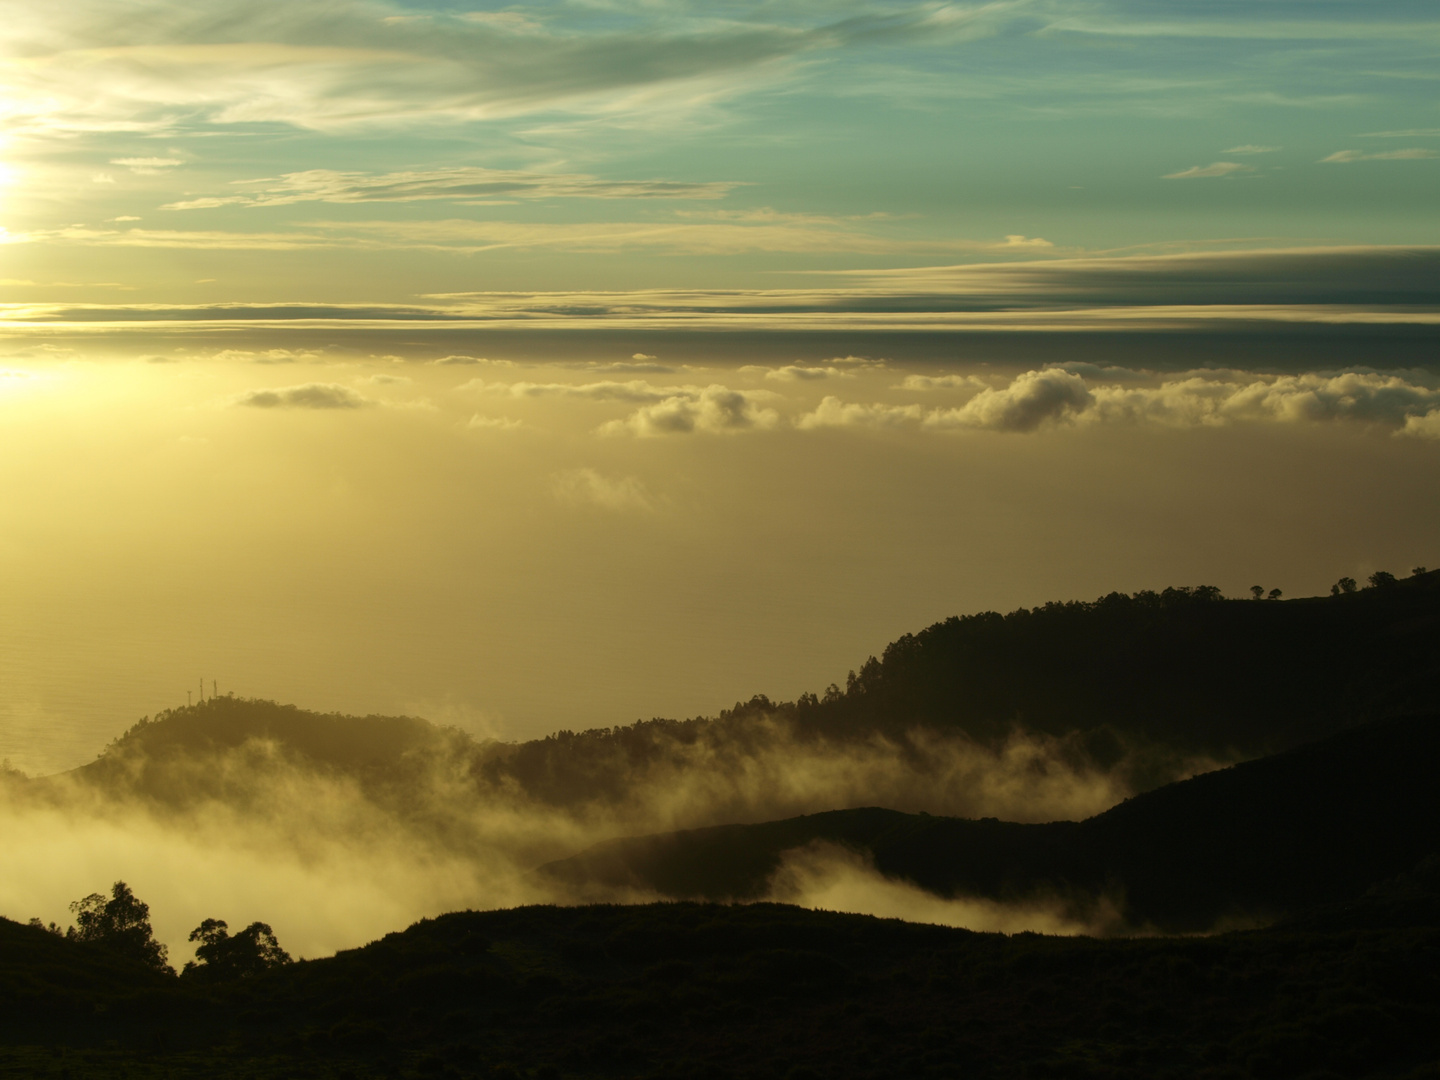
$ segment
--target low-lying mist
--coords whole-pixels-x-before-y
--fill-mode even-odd
[[[365,718],[353,730],[395,736],[372,753],[348,743],[340,756],[286,734],[286,724],[327,724],[344,735],[346,718],[321,718],[265,703],[220,699],[133,729],[91,766],[60,776],[0,784],[0,825],[9,839],[0,858],[0,913],[21,920],[34,916],[65,925],[69,902],[123,879],[150,905],[155,930],[177,965],[188,956],[187,934],[205,918],[268,922],[292,954],[311,957],[354,946],[444,910],[603,900],[628,902],[659,898],[629,889],[581,890],[533,874],[534,867],[611,838],[871,805],[957,816],[1036,821],[1087,818],[1131,795],[1127,757],[1102,768],[1071,741],[1017,731],[991,745],[918,728],[903,735],[828,739],[798,734],[782,716],[750,715],[729,725],[653,724],[516,745],[475,743],[459,733],[414,721]],[[986,901],[947,900],[881,877],[856,853],[808,850],[791,854],[772,883],[772,898],[800,904],[984,929],[1076,933],[1114,930],[1113,912],[1076,920],[1056,906],[1007,907]],[[1188,758],[1171,764],[1175,779],[1217,764]]]
[[[957,927],[983,932],[1015,933],[1026,931],[1051,934],[1105,936],[1132,931],[1112,897],[1104,896],[1030,898],[1008,903],[977,897],[948,898],[928,892],[910,882],[884,877],[867,856],[843,846],[820,841],[787,851],[771,880],[767,900],[823,910],[866,913],[880,917]]]

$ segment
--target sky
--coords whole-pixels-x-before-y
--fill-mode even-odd
[[[735,3],[429,3],[73,0],[6,6],[0,61],[0,755],[36,773],[79,765],[138,717],[178,704],[200,684],[325,710],[416,713],[497,739],[716,711],[742,698],[819,691],[897,636],[952,614],[1186,583],[1322,594],[1336,578],[1439,562],[1440,481],[1440,14],[1428,3],[1251,2]]]

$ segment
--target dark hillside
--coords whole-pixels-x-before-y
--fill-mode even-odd
[[[252,767],[291,767],[357,779],[373,790],[393,790],[424,779],[440,762],[463,768],[477,745],[460,731],[442,728],[420,718],[319,714],[272,702],[226,696],[142,720],[107,747],[97,760],[65,775],[100,790],[136,794],[163,802],[184,803],[200,796],[225,796],[227,784],[242,788],[249,776],[224,769],[218,764],[230,756]]]
[[[839,811],[756,825],[737,825],[613,841],[541,868],[541,873],[578,886],[597,884],[643,887],[673,897],[753,899],[764,895],[784,852],[817,840],[834,842],[872,855],[878,871],[941,895],[1011,900],[1051,896],[1067,897],[1079,915],[1104,893],[1120,901],[1130,923],[1178,932],[1205,930],[1224,918],[1269,919],[1313,905],[1351,900],[1377,881],[1400,873],[1440,846],[1440,716],[1373,723],[1295,750],[1200,776],[1141,795],[1087,821],[1029,825],[905,814],[876,808]]]
[[[153,996],[131,1026],[110,1023],[95,1001],[74,996],[55,1002],[74,1020],[66,1031],[32,1023],[44,1006],[22,999],[0,1022],[0,1067],[7,1075],[146,1080],[457,1077],[514,1080],[710,1078],[884,1080],[900,1077],[1108,1077],[1114,1080],[1431,1076],[1440,1062],[1440,933],[1433,893],[1419,921],[1377,928],[1285,928],[1199,939],[1098,940],[985,934],[772,905],[536,908],[445,915],[329,959],[304,962],[233,984]],[[26,977],[19,965],[0,953],[0,980]]]
[[[1206,588],[1125,595],[1116,592],[1091,603],[1053,603],[1031,610],[953,618],[891,643],[880,658],[863,664],[844,694],[797,711],[804,722],[833,728],[922,725],[960,728],[979,738],[1000,736],[1014,723],[1053,734],[1102,728],[1167,744],[1255,754],[1282,749],[1366,719],[1435,710],[1440,677],[1440,575],[1438,571],[1346,595],[1285,601],[1223,600]]]
[[[635,771],[683,746],[763,743],[769,723],[779,719],[796,740],[839,742],[884,736],[907,748],[917,728],[993,745],[1019,729],[1056,737],[1058,749],[1079,765],[1122,766],[1134,789],[1144,790],[1183,774],[1183,757],[1199,754],[1230,761],[1283,750],[1368,720],[1440,709],[1440,570],[1343,595],[1280,601],[1226,600],[1208,587],[1109,595],[1092,602],[1052,603],[1033,609],[955,617],[899,639],[851,673],[847,686],[786,703],[759,696],[710,720],[659,720],[581,733],[562,732],[494,754],[482,767],[486,777],[513,779],[538,798],[561,803],[581,790],[615,794]]]
[[[884,740],[898,767],[920,775],[935,769],[937,737],[950,747],[996,746],[1020,730],[1045,742],[1045,752],[1067,769],[1114,773],[1122,790],[1145,790],[1194,771],[1197,760],[1230,761],[1285,749],[1370,719],[1440,708],[1440,579],[1439,570],[1348,595],[1288,601],[1224,600],[1212,588],[1178,589],[953,618],[897,640],[853,674],[848,687],[781,703],[759,696],[712,719],[655,720],[511,744],[483,743],[416,718],[322,715],[264,701],[221,698],[165,713],[130,730],[96,762],[72,773],[90,786],[180,804],[202,797],[245,797],[250,774],[220,764],[270,768],[283,764],[358,779],[368,793],[403,802],[438,776],[485,794],[574,809],[623,804],[638,791],[680,784],[687,771],[734,779],[736,793],[756,761],[784,761],[800,753],[860,753],[873,763],[876,740]],[[700,820],[754,821],[827,805],[775,804],[738,794]],[[895,801],[895,795],[848,792],[830,799],[828,806]]]

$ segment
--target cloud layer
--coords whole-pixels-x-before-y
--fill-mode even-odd
[[[42,303],[0,304],[0,323],[145,323],[289,324],[320,320],[359,325],[390,322],[533,327],[591,325],[669,329],[884,329],[1069,330],[1237,328],[1274,324],[1440,325],[1440,246],[1293,249],[926,266],[813,274],[818,283],[807,287],[543,292],[509,291],[432,293],[410,304],[289,304],[139,305]],[[137,231],[107,233],[107,243],[195,242],[204,234],[178,233],[161,237]],[[255,247],[289,250],[300,234],[252,234]],[[822,367],[848,370],[853,366],[836,359],[798,366],[781,378]],[[323,246],[327,241],[316,235],[305,243]]]
[[[1217,426],[1247,422],[1301,423],[1352,422],[1384,427],[1401,434],[1431,436],[1440,431],[1440,388],[1397,375],[1362,371],[1275,376],[1241,373],[1197,374],[1148,386],[1134,385],[1135,372],[1119,384],[1090,382],[1072,371],[1054,367],[1022,373],[1004,386],[983,388],[960,407],[922,409],[919,405],[848,404],[830,395],[814,410],[795,419],[802,431],[830,427],[917,427],[928,431],[969,430],[1030,433],[1042,427],[1082,423],[1151,423],[1172,426]],[[922,389],[921,384],[907,381],[906,389]]]

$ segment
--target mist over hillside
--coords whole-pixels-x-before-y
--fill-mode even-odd
[[[1084,821],[1032,824],[905,814],[882,808],[842,810],[755,825],[734,825],[611,841],[539,871],[578,888],[650,890],[671,898],[725,901],[786,897],[841,909],[883,877],[899,902],[904,888],[956,902],[951,912],[938,902],[925,908],[935,921],[973,925],[984,905],[1054,912],[1052,929],[1081,928],[1094,932],[1204,932],[1223,926],[1266,924],[1317,905],[1349,901],[1440,849],[1440,787],[1433,783],[1435,762],[1440,761],[1440,714],[1372,723],[1287,752],[1191,778],[1138,796]]]
[[[0,911],[56,919],[70,899],[93,889],[76,868],[97,866],[157,898],[157,930],[174,938],[203,917],[268,918],[301,956],[327,952],[411,918],[453,908],[592,899],[643,900],[681,892],[646,878],[535,876],[532,870],[612,839],[715,826],[774,821],[858,807],[1025,824],[1088,820],[1139,792],[1331,733],[1371,717],[1432,709],[1440,654],[1440,572],[1343,595],[1296,601],[1224,600],[1209,588],[1176,589],[951,619],[898,640],[839,686],[786,703],[758,696],[712,718],[648,721],[512,744],[485,742],[415,717],[322,715],[271,702],[221,697],[145,719],[118,737],[93,763],[65,774],[29,780],[7,773],[2,808],[13,837]],[[974,913],[973,924],[998,928],[1095,929],[1094,912],[1059,912],[1053,903],[1015,913],[1012,895],[977,893],[1012,908]],[[955,913],[905,907],[912,916],[950,922]],[[817,896],[813,872],[806,890],[790,882],[788,897]],[[852,893],[852,904],[877,911],[884,900]]]
[[[197,798],[232,797],[224,773],[189,772],[190,764],[210,761],[246,747],[257,764],[261,747],[299,767],[353,777],[375,796],[402,797],[442,764],[477,789],[556,807],[622,806],[657,773],[718,769],[737,795],[721,812],[746,817],[781,809],[779,804],[747,807],[744,777],[756,761],[781,748],[793,755],[886,744],[911,772],[941,771],[954,738],[995,755],[1028,739],[1031,762],[1113,777],[1121,797],[1195,771],[1195,766],[1273,753],[1368,719],[1426,711],[1436,705],[1435,679],[1440,673],[1440,570],[1345,595],[1278,602],[1223,600],[1213,588],[1177,588],[949,619],[901,638],[851,672],[847,685],[783,703],[760,694],[712,718],[659,719],[511,744],[477,741],[415,718],[323,716],[272,703],[221,698],[139,723],[73,776],[92,786],[178,804]],[[913,808],[963,812],[968,798],[981,814],[986,796],[948,782],[940,792],[923,787],[912,799],[939,798],[946,804]],[[815,785],[833,806],[853,794],[832,776]],[[1007,808],[1011,820],[1043,820],[1057,808],[1048,803],[1031,809]],[[774,776],[765,776],[768,797],[784,802]]]

